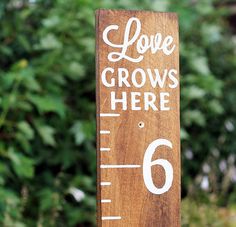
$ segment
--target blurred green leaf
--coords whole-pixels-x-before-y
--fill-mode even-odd
[[[12,162],[13,168],[15,172],[19,177],[32,178],[34,175],[34,161],[31,159],[21,154],[14,151],[13,148],[10,148],[8,152],[9,157]]]
[[[55,129],[50,126],[46,125],[36,124],[36,127],[40,136],[42,140],[45,145],[56,146],[56,142],[54,137],[55,131]]]
[[[76,144],[78,145],[82,144],[85,140],[85,139],[87,140],[92,139],[95,132],[94,123],[95,122],[89,122],[83,121],[85,122],[77,121],[76,121],[73,126],[72,125],[71,131],[74,135]]]
[[[30,95],[28,98],[37,108],[40,113],[44,113],[51,112],[57,113],[59,116],[63,118],[65,115],[65,106],[61,98],[48,95],[46,96],[42,96]]]
[[[41,38],[39,45],[36,46],[37,49],[44,49],[48,50],[53,49],[60,49],[62,47],[62,43],[58,40],[54,34],[47,34],[47,35]]]
[[[188,126],[195,124],[199,125],[200,126],[205,126],[206,122],[206,119],[205,119],[203,114],[200,111],[196,110],[186,110],[184,113],[183,117],[185,125]]]
[[[22,122],[19,122],[17,126],[20,131],[24,134],[26,138],[30,140],[34,138],[34,132],[30,125],[29,126],[28,122],[24,121],[20,121]]]

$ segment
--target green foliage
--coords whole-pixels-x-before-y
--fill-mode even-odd
[[[99,1],[87,0],[38,0],[34,1],[20,0],[5,0],[0,3],[0,22],[1,26],[0,43],[0,153],[0,225],[16,227],[31,226],[95,226],[96,163],[95,150],[95,75],[94,46],[95,42],[94,21],[94,9],[101,8],[147,9],[161,11],[173,11],[178,13],[180,25],[181,55],[181,128],[183,167],[183,195],[195,196],[203,189],[219,196],[218,205],[225,205],[229,202],[234,203],[236,199],[232,192],[236,191],[234,186],[236,137],[235,120],[236,108],[235,101],[236,69],[235,46],[225,21],[226,11],[217,6],[219,1],[211,0],[205,1],[169,0],[165,1],[137,0],[103,0]],[[217,217],[211,210],[203,218],[197,215],[197,207],[191,201],[182,209],[189,215],[183,218],[184,227],[194,221],[203,226],[211,223]],[[209,182],[208,187],[203,187],[203,178]],[[202,208],[205,213],[209,208]],[[193,212],[188,213],[193,207]]]
[[[94,67],[90,66],[94,64],[94,27],[92,1],[69,1],[39,1],[30,4],[26,1],[13,1],[3,4],[1,11],[1,28],[2,26],[0,52],[1,56],[0,87],[1,98],[0,103],[0,152],[1,156],[0,167],[0,192],[1,196],[0,205],[0,226],[75,226],[81,223],[87,226],[92,225],[95,221],[95,178],[96,174],[95,157],[95,124],[94,115],[95,111],[94,98]],[[85,197],[77,198],[71,187],[85,192]]]
[[[204,204],[194,201],[190,199],[184,199],[182,202],[182,227],[193,227],[204,226],[225,227],[231,227],[235,226],[235,222],[236,212],[235,207],[231,207],[227,209],[223,208],[220,208],[215,205],[214,202],[206,204]]]

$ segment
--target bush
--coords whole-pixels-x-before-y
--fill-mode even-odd
[[[0,222],[5,226],[74,226],[79,223],[94,223],[95,209],[95,177],[96,173],[95,162],[95,136],[94,73],[94,55],[94,26],[92,2],[74,1],[40,2],[33,4],[26,2],[12,1],[12,4],[6,2],[2,9],[1,26],[3,30],[1,34],[1,63],[2,67],[0,80],[1,86],[0,91],[1,95],[0,136],[1,140],[0,147],[1,158],[0,167],[1,175]],[[87,194],[83,200],[83,190]],[[80,197],[75,196],[79,193]]]

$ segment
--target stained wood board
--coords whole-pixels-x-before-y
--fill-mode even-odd
[[[167,227],[180,226],[180,127],[179,104],[179,40],[177,15],[173,13],[163,13],[146,11],[98,10],[96,14],[96,95],[97,117],[97,226],[108,227],[150,227],[154,226]]]

